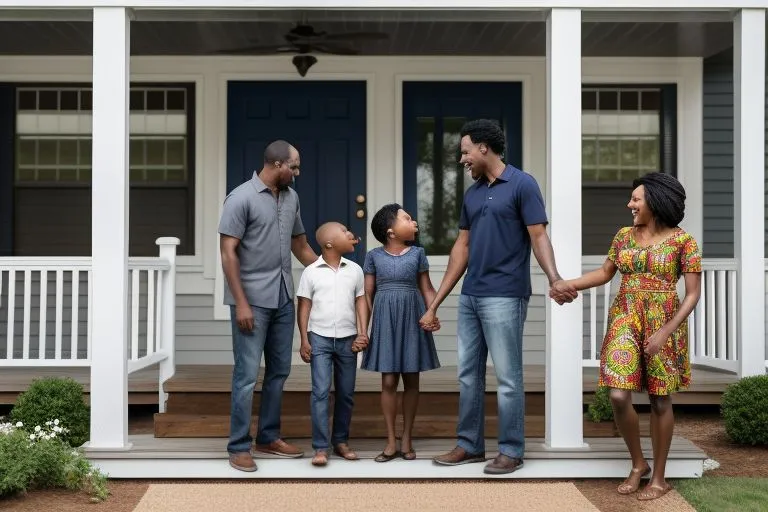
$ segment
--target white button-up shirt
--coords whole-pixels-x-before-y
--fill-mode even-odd
[[[355,303],[356,298],[364,295],[364,275],[360,266],[349,260],[342,258],[338,269],[334,269],[325,262],[321,256],[317,261],[306,267],[302,274],[296,295],[311,300],[312,304],[309,320],[309,331],[328,338],[342,338],[357,335],[357,325]]]

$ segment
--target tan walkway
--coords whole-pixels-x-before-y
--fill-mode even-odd
[[[599,510],[571,483],[522,483],[518,482],[478,483],[336,483],[285,483],[273,484],[260,482],[251,484],[152,484],[136,508],[134,512],[163,512],[167,511],[204,512],[223,510],[229,512],[262,511],[267,512],[356,511],[380,511],[413,510],[424,512],[470,511],[474,512],[511,510],[593,512]]]

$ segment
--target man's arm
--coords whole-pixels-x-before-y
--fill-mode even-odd
[[[536,224],[527,226],[528,232],[531,238],[532,248],[537,261],[547,277],[550,287],[562,279],[557,270],[553,248],[547,233],[545,224]],[[577,294],[573,286],[569,286],[566,291],[561,297],[564,301],[569,302],[576,298]]]
[[[245,332],[251,332],[254,327],[254,321],[253,314],[243,289],[240,277],[240,264],[238,255],[236,250],[240,243],[238,238],[226,235],[220,235],[220,248],[223,271],[228,285],[236,304],[236,320],[240,329]]]
[[[438,308],[453,289],[467,269],[469,252],[469,230],[461,229],[450,253],[446,271],[434,298],[428,306],[428,312],[430,311],[434,314]]]
[[[308,243],[307,238],[305,234],[292,237],[291,243],[291,250],[293,254],[305,267],[313,263],[318,259],[317,255]]]

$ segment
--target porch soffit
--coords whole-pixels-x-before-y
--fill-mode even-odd
[[[357,42],[351,47],[361,55],[387,55],[544,56],[546,49],[546,28],[542,13],[535,11],[461,13],[410,11],[172,11],[138,11],[131,27],[131,55],[207,55],[248,54],[227,51],[257,45],[278,45],[286,43],[282,36],[300,22],[312,24],[317,31],[333,33],[352,31],[386,32],[387,39]],[[667,13],[663,18],[650,13],[621,13],[595,12],[585,12],[582,30],[582,54],[589,57],[709,57],[733,45],[733,28],[727,13]],[[92,55],[92,29],[88,11],[47,11],[48,18],[42,18],[31,11],[0,11],[0,30],[5,35],[0,42],[0,55]]]

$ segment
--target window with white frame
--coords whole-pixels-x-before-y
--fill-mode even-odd
[[[660,170],[661,126],[660,118],[661,108],[661,93],[660,89],[628,88],[584,88],[582,94],[582,162],[583,182],[588,183],[627,183],[649,172]]]
[[[81,207],[84,201],[90,201],[91,159],[92,90],[89,86],[47,85],[21,85],[16,88],[16,113],[14,179],[14,253],[20,255],[90,254],[90,209]],[[130,198],[130,238],[132,255],[154,255],[157,251],[154,241],[157,236],[176,236],[181,239],[180,254],[194,253],[193,128],[194,86],[190,84],[158,85],[131,85],[130,94],[130,133],[129,148]],[[61,229],[42,232],[41,223],[54,222],[60,209],[69,222]]]
[[[582,185],[583,253],[589,255],[604,255],[617,229],[631,222],[629,211],[626,207],[631,191],[632,180],[653,171],[675,172],[675,87],[670,85],[584,85],[582,89]]]

